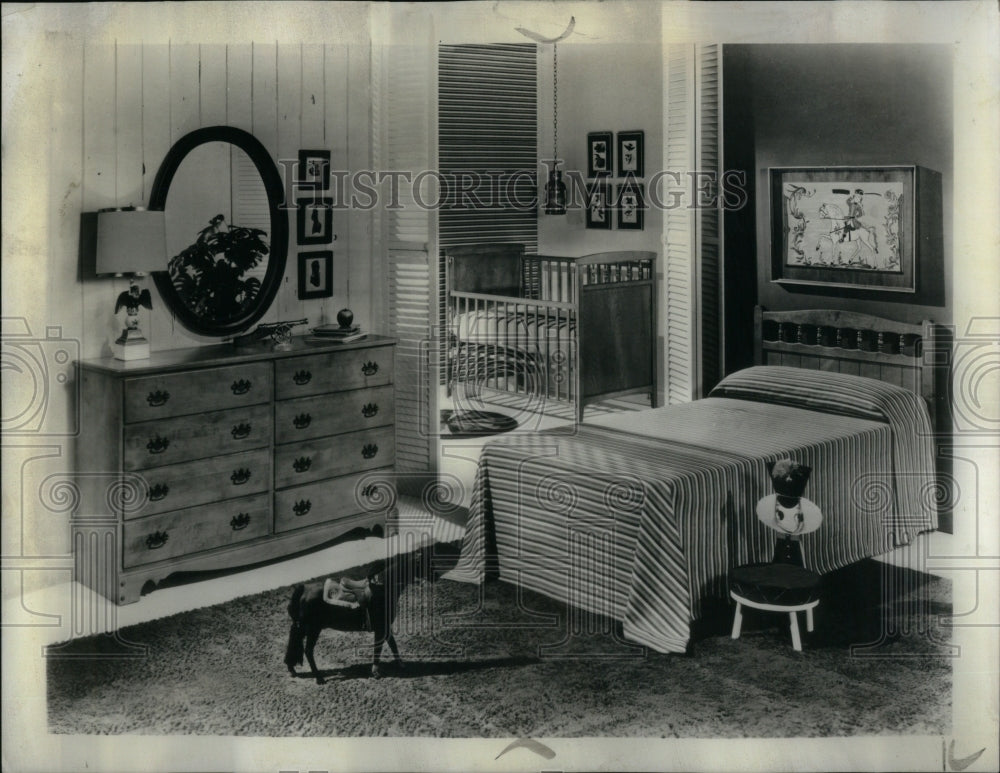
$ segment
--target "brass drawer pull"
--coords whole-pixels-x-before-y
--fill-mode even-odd
[[[293,417],[293,424],[296,429],[303,429],[309,426],[311,422],[311,414],[307,413],[303,413]]]
[[[293,376],[293,380],[296,385],[305,385],[311,380],[312,376],[311,372],[307,370],[298,370]]]
[[[363,375],[367,376],[371,376],[377,373],[379,369],[378,363],[369,361],[362,366],[362,371]]]
[[[148,404],[152,407],[159,407],[164,405],[169,400],[170,394],[167,390],[156,390],[149,393],[146,399]]]
[[[160,436],[156,436],[149,441],[146,446],[147,449],[150,454],[160,454],[167,450],[170,443],[169,439]]]
[[[366,459],[370,459],[374,457],[378,452],[378,448],[377,444],[369,443],[364,446],[361,452],[362,456]]]
[[[300,457],[294,460],[293,465],[294,470],[298,473],[301,473],[307,471],[311,468],[312,461],[311,457]]]
[[[362,409],[362,415],[366,418],[370,418],[374,416],[378,413],[378,408],[377,404],[373,403],[367,403]]]
[[[150,488],[149,497],[150,501],[158,501],[164,499],[169,492],[169,486],[166,484],[156,484]]]
[[[252,385],[251,381],[244,379],[237,379],[231,386],[231,390],[234,395],[243,395],[249,392]]]
[[[251,477],[251,470],[244,468],[240,468],[233,472],[231,479],[233,485],[242,485],[248,482]]]
[[[147,536],[145,543],[148,550],[155,550],[161,548],[167,543],[169,535],[165,532],[158,531]]]
[[[230,525],[233,531],[238,531],[246,528],[249,524],[251,519],[250,514],[241,512],[230,521]]]
[[[251,424],[244,422],[238,424],[233,426],[231,433],[234,439],[239,440],[244,439],[250,435],[251,431]]]
[[[293,505],[293,511],[296,516],[303,516],[311,510],[312,505],[310,500],[306,499],[307,500],[300,500]]]

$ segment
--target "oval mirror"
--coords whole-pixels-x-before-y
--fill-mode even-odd
[[[281,206],[284,197],[282,180],[266,148],[249,133],[226,125],[199,129],[184,136],[170,149],[154,180],[149,203],[151,209],[165,211],[168,265],[166,270],[152,274],[165,304],[186,328],[200,335],[218,336],[235,335],[247,329],[265,313],[275,297],[283,277],[287,254],[288,216]]]

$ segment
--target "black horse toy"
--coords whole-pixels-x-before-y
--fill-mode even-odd
[[[327,628],[344,631],[374,631],[372,677],[381,677],[380,660],[383,643],[388,643],[398,666],[403,666],[392,631],[399,596],[411,578],[411,573],[397,557],[385,569],[359,581],[341,580],[340,589],[355,599],[354,603],[332,603],[324,598],[324,586],[299,584],[295,586],[287,609],[292,620],[284,661],[292,676],[297,676],[296,665],[302,665],[304,655],[318,684],[323,684],[324,680],[314,660],[314,648],[322,630]]]

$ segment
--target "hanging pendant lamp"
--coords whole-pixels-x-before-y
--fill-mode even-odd
[[[566,214],[567,206],[567,198],[566,187],[562,180],[562,172],[558,168],[559,163],[558,150],[558,79],[557,56],[556,44],[553,42],[553,136],[554,146],[552,160],[552,166],[549,171],[548,178],[545,188],[545,214],[560,215]]]

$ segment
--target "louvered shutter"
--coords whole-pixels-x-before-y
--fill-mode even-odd
[[[442,251],[456,245],[502,243],[523,243],[527,254],[537,254],[537,53],[535,44],[498,44],[494,45],[440,45],[438,65],[438,158],[444,186],[439,217],[439,245]],[[446,297],[444,260],[439,267],[439,323],[444,326]],[[447,372],[442,361],[440,375],[443,384]]]
[[[491,45],[440,45],[439,50],[438,150],[439,168],[445,180],[480,180],[472,190],[461,190],[472,186],[447,185],[439,218],[440,247],[462,244],[509,242],[524,243],[527,254],[537,253],[537,87],[536,82],[537,56],[535,44]],[[470,198],[478,202],[470,207]]]
[[[663,296],[665,303],[665,399],[668,404],[686,402],[703,395],[719,378],[721,365],[721,220],[718,208],[692,208],[692,178],[683,173],[694,171],[719,173],[721,133],[721,45],[676,44],[667,46],[664,79],[665,86],[664,147],[665,168],[682,174],[676,180],[668,176],[663,201],[670,203],[677,195],[680,205],[665,210],[665,255]],[[718,193],[718,186],[699,176],[698,184],[706,190],[701,196],[707,199]]]
[[[663,294],[665,305],[664,393],[667,404],[688,402],[695,396],[697,373],[696,353],[697,349],[696,332],[697,297],[695,291],[695,260],[696,224],[693,212],[687,205],[689,192],[688,180],[682,174],[679,179],[665,178],[664,202],[671,203],[675,196],[682,196],[682,206],[668,206],[664,216],[665,242],[663,276]],[[668,45],[665,59],[664,138],[664,168],[677,173],[692,169],[694,160],[694,75],[691,45]]]
[[[433,473],[437,467],[436,431],[437,395],[433,375],[437,360],[435,330],[436,287],[430,278],[436,274],[435,215],[433,209],[418,204],[434,200],[426,191],[414,193],[412,182],[399,180],[399,207],[380,207],[381,230],[388,273],[386,306],[390,334],[397,339],[395,380],[396,386],[396,468],[403,473]],[[435,70],[434,49],[430,46],[390,45],[377,54],[382,75],[373,109],[373,129],[378,138],[376,162],[382,171],[407,171],[416,179],[421,172],[434,169]],[[389,188],[384,184],[381,189],[384,202]]]
[[[697,168],[712,175],[704,178],[705,198],[712,205],[700,206],[696,211],[700,219],[697,238],[699,252],[697,264],[700,275],[701,296],[700,300],[701,384],[700,396],[706,394],[722,377],[722,354],[724,350],[722,316],[722,252],[723,242],[720,191],[722,149],[721,144],[722,97],[721,68],[721,46],[717,44],[697,45],[695,53],[697,64],[695,84],[695,103],[698,109],[697,155],[699,162]]]

